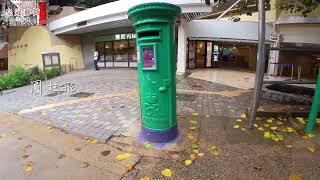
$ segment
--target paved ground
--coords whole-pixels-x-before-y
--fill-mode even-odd
[[[140,119],[137,73],[135,69],[111,69],[107,70],[95,71],[90,70],[71,73],[42,83],[42,95],[32,93],[33,86],[27,86],[4,92],[4,95],[0,96],[0,102],[5,102],[0,104],[0,110],[7,112],[17,113],[21,115],[55,127],[63,128],[71,132],[82,135],[97,138],[103,143],[113,135],[118,135],[125,132],[129,126]],[[232,87],[193,78],[178,78],[177,91],[177,113],[196,111],[200,113],[222,116],[228,114],[232,116],[236,116],[243,112],[248,103],[248,91],[242,90]],[[60,85],[71,83],[75,84],[75,92],[56,93],[48,92],[49,83]],[[80,97],[71,97],[78,93],[82,93]]]
[[[270,123],[265,119],[255,122],[259,127],[263,127],[264,131],[245,129],[248,121],[237,122],[239,115],[245,111],[249,104],[250,91],[206,81],[188,77],[179,79],[177,83],[177,107],[180,138],[176,145],[169,146],[167,150],[146,149],[143,144],[137,142],[136,136],[139,123],[139,101],[137,89],[136,71],[131,69],[115,69],[109,70],[75,72],[52,80],[59,84],[76,83],[76,92],[60,94],[49,98],[46,92],[41,95],[32,95],[30,86],[7,91],[0,98],[0,111],[19,113],[19,115],[0,113],[0,156],[6,163],[0,164],[0,174],[6,179],[40,179],[51,177],[55,179],[139,179],[144,176],[148,176],[152,179],[165,179],[161,171],[167,168],[173,171],[172,179],[287,179],[291,175],[296,174],[306,179],[318,179],[320,170],[320,147],[320,134],[316,132],[316,138],[306,139],[302,133],[304,127],[296,126],[292,121],[284,117],[278,117]],[[284,140],[276,142],[262,137],[266,131],[283,135]],[[109,139],[105,144],[92,144],[85,139],[72,134],[77,133],[99,139],[103,142]],[[116,155],[129,152],[131,157],[123,161],[115,161]],[[79,98],[69,96],[79,92],[94,93],[90,96]],[[287,126],[296,129],[292,134],[283,131]],[[25,169],[30,164],[33,168],[32,173],[26,173]],[[186,167],[185,160],[193,158],[192,164]],[[126,171],[126,165],[133,166],[133,170]],[[200,113],[198,117],[191,116],[192,112]],[[63,132],[50,126],[54,126],[64,129]],[[128,136],[110,136],[113,134],[123,134]],[[308,151],[310,147],[315,148],[315,152]],[[45,88],[50,82],[44,82]],[[271,130],[275,125],[278,130]],[[234,125],[241,126],[235,130]],[[105,157],[102,152],[107,152]],[[292,145],[289,149],[286,145]],[[319,132],[318,126],[315,131]],[[68,131],[74,132],[69,135]],[[282,121],[282,125],[277,124]]]

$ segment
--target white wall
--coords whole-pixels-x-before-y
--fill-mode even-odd
[[[233,39],[257,41],[258,39],[258,23],[256,22],[239,22],[225,21],[221,20],[219,21],[208,19],[210,20],[198,20],[192,21],[186,24],[186,31],[187,37],[192,37],[205,38],[209,37],[214,38]],[[269,40],[269,36],[272,32],[272,24],[267,24],[266,27],[266,39]]]
[[[283,42],[299,43],[303,43],[320,44],[320,26],[312,25],[314,26],[304,25],[279,25],[278,28],[283,37]]]

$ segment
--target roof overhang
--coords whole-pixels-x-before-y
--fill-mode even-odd
[[[149,2],[153,2],[153,0],[121,0],[102,5],[79,12],[65,17],[49,23],[49,29],[55,34],[78,34],[115,28],[132,26],[132,23],[128,19],[127,12],[129,8],[134,6],[138,4]],[[194,16],[184,16],[187,17],[192,17],[196,18],[195,15],[199,15],[203,13],[211,12],[212,8],[199,0],[155,0],[155,2],[165,2],[173,4],[180,6],[182,10],[182,14],[191,14]],[[190,18],[186,20],[190,20]]]

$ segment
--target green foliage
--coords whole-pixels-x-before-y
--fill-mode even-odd
[[[309,15],[309,14],[320,6],[320,0],[278,0],[278,7],[286,12],[295,13],[300,13],[305,17]],[[240,21],[240,18],[235,16],[244,14],[251,15],[252,15],[253,11],[252,9],[248,8],[249,2],[250,1],[241,1],[238,5],[239,9],[237,12],[232,14],[230,19],[235,22]],[[224,3],[232,1],[233,0],[213,0],[214,3]],[[211,5],[210,0],[200,0],[205,2],[207,5]],[[266,6],[270,6],[270,0],[265,0],[265,2]]]
[[[7,74],[0,76],[0,91],[20,87],[29,84],[33,81],[40,80],[44,80],[45,78],[44,72],[38,67],[34,67],[29,69],[24,68],[20,66],[16,66],[12,71]],[[48,79],[56,77],[60,75],[60,69],[58,68],[51,68],[46,70],[46,75]]]
[[[60,68],[54,67],[49,69],[46,69],[45,73],[46,73],[47,80],[48,79],[50,79],[56,77],[60,75]]]
[[[29,83],[30,74],[28,70],[20,66],[16,66],[11,72],[0,77],[0,90],[11,89],[17,87],[19,87],[25,85]]]
[[[309,14],[320,6],[320,0],[283,0],[279,2],[279,8],[287,12],[294,13],[300,13],[305,17],[309,15]]]

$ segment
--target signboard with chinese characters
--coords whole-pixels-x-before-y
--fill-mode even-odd
[[[2,2],[1,19],[3,20],[3,24],[9,26],[31,26],[42,25],[46,25],[47,21],[47,9],[46,11],[47,2],[42,0],[43,1],[37,0],[12,0],[10,1],[4,1]]]
[[[142,49],[142,57],[143,69],[146,70],[152,70],[156,69],[155,51],[154,45],[150,45],[146,46],[143,46]]]
[[[123,33],[121,34],[116,34],[101,36],[96,37],[96,42],[110,41],[121,40],[125,40],[136,39],[136,34],[134,33]]]

